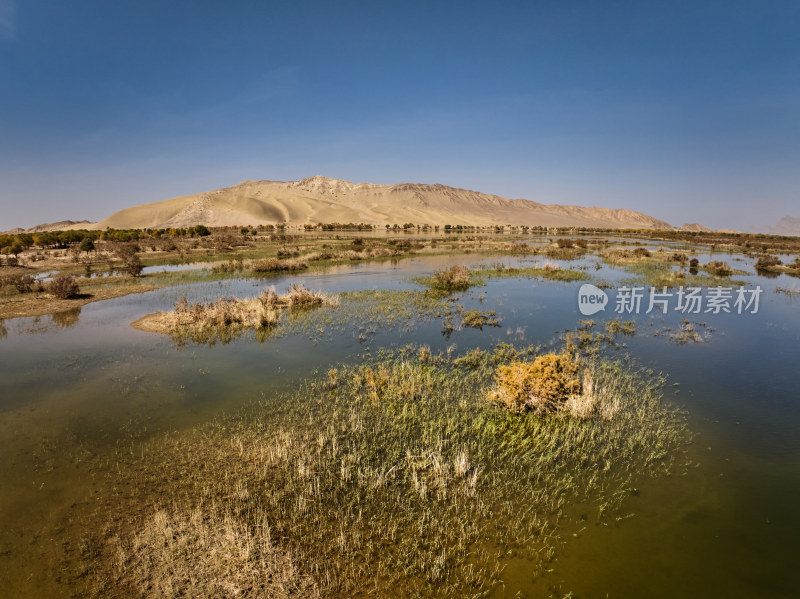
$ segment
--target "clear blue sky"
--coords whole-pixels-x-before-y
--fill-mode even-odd
[[[635,209],[677,224],[689,221],[744,230],[773,223],[784,214],[800,215],[800,1],[540,2],[310,2],[97,0],[87,1],[0,0],[0,230],[62,219],[100,219],[123,207],[228,186],[246,179],[292,180],[318,174],[360,182],[435,182],[537,201]]]

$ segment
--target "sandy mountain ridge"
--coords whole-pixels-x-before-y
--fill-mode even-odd
[[[440,225],[446,224],[484,226],[513,224],[530,226],[659,229],[675,229],[670,224],[642,213],[628,210],[551,204],[547,205],[523,199],[513,199],[437,184],[404,183],[393,185],[353,182],[318,176],[296,181],[246,181],[227,188],[136,206],[122,210],[97,223],[66,221],[33,227],[37,231],[71,228],[106,229],[190,227],[199,224],[210,226],[234,226],[284,223],[291,226],[312,223],[367,223],[380,226],[406,223]],[[701,225],[683,225],[699,231]]]
[[[685,223],[678,229],[682,231],[697,232],[712,232],[713,230],[705,226],[698,223]]]
[[[246,181],[231,187],[129,208],[118,212],[90,227],[95,229],[116,228],[160,228],[192,226],[198,224],[217,226],[272,224],[302,225],[308,223],[367,223],[376,225],[412,223],[419,224],[455,224],[482,226],[510,224],[521,225],[673,229],[668,223],[635,211],[558,205],[545,205],[522,199],[511,199],[443,185],[406,183],[391,185],[356,183],[319,176],[296,181]]]

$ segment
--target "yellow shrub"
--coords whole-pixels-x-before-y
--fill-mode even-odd
[[[579,366],[564,354],[548,354],[537,357],[532,363],[515,362],[498,368],[496,374],[496,389],[490,392],[489,399],[502,404],[513,411],[522,412],[530,410],[541,413],[549,412],[558,408],[568,399],[582,392],[582,385],[579,373]]]

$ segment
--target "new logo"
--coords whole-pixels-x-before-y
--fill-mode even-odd
[[[578,304],[579,310],[583,315],[588,316],[595,314],[600,311],[604,310],[608,302],[608,295],[601,289],[591,284],[584,284],[579,288],[578,299]]]

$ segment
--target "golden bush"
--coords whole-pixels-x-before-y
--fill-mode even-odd
[[[568,399],[582,393],[582,384],[578,365],[565,354],[548,354],[537,357],[532,363],[516,362],[498,368],[496,374],[496,388],[490,392],[489,399],[502,405],[515,412],[533,411],[539,413],[551,412],[562,406]]]

